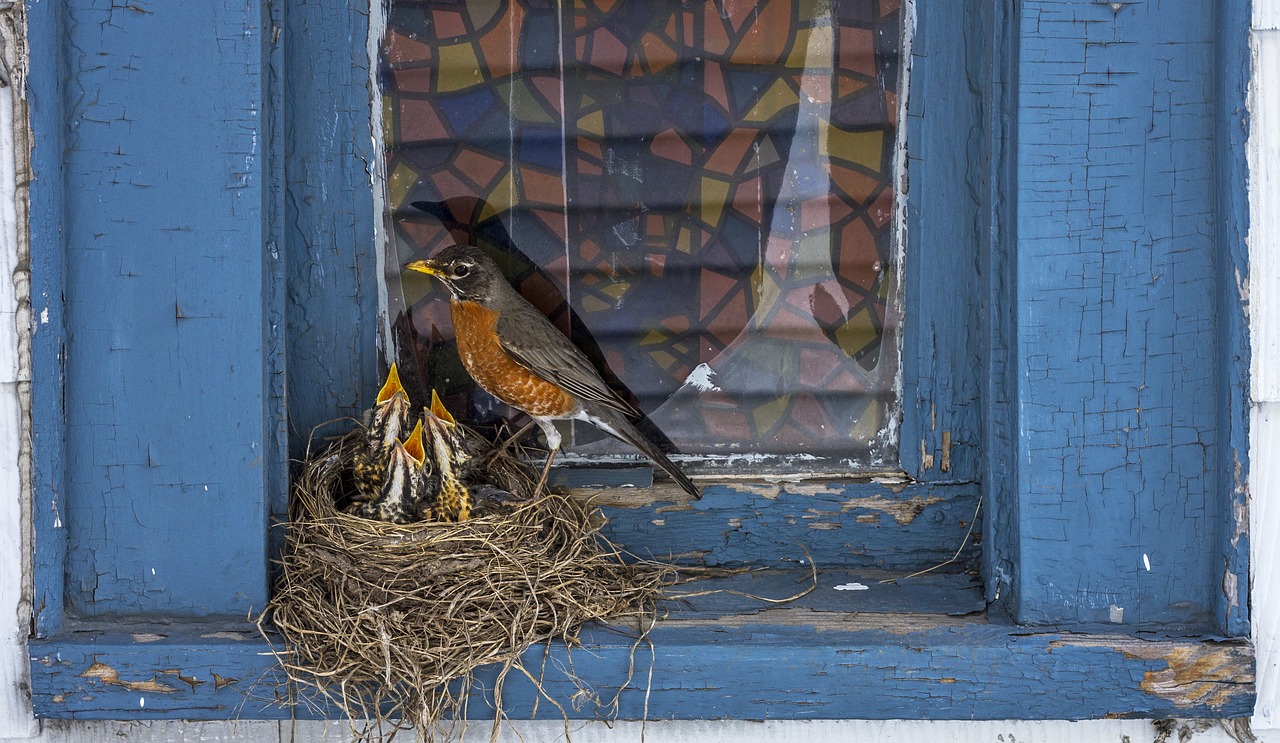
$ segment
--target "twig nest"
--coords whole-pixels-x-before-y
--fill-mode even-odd
[[[276,652],[298,694],[335,705],[353,720],[396,720],[425,729],[460,708],[475,668],[490,664],[519,665],[521,654],[534,644],[556,639],[573,643],[583,623],[652,611],[670,574],[659,565],[625,563],[621,554],[598,535],[591,511],[567,497],[542,491],[505,512],[455,523],[425,522],[400,525],[349,515],[334,507],[345,495],[358,438],[354,433],[339,440],[322,455],[306,462],[293,488],[291,512],[276,591],[259,622],[265,633],[273,629],[285,642]],[[513,493],[528,495],[532,480],[514,456],[498,455],[491,470],[492,482]]]

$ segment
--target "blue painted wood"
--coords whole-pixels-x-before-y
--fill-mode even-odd
[[[902,469],[918,481],[979,482],[984,454],[981,446],[984,357],[980,260],[982,254],[979,182],[985,170],[981,87],[968,81],[981,79],[986,30],[980,23],[987,10],[977,3],[917,3],[906,126],[908,148],[907,243],[904,296],[902,419],[899,452]]]
[[[65,70],[61,48],[64,39],[63,4],[27,1],[28,66],[27,97],[32,131],[38,134],[32,140],[31,164],[34,177],[29,186],[29,223],[31,280],[30,291],[33,319],[31,350],[31,392],[33,524],[37,537],[34,541],[35,591],[33,611],[35,630],[40,637],[56,634],[63,619],[64,573],[67,551],[65,480],[65,428],[63,414],[63,349],[66,341],[62,297],[65,262],[61,249],[64,214],[64,176],[62,159],[66,132],[61,85]]]
[[[645,491],[623,489],[601,494],[581,493],[601,509],[608,520],[601,532],[622,549],[641,557],[710,566],[789,567],[813,561],[822,569],[849,568],[885,570],[905,574],[947,562],[965,545],[951,570],[976,567],[980,551],[978,540],[982,526],[973,526],[980,491],[976,485],[847,483],[834,480],[793,483],[740,483],[709,485],[701,500],[693,501],[672,485]]]
[[[147,612],[175,615],[239,614],[266,601],[266,543],[268,472],[264,466],[276,423],[269,387],[266,244],[263,3],[241,2],[120,6],[84,0],[66,3],[64,114],[70,127],[65,155],[66,199],[63,241],[40,248],[66,254],[65,382],[68,611],[83,615]]]
[[[986,454],[982,472],[984,494],[982,574],[986,585],[986,599],[1001,611],[1012,614],[1014,593],[1012,587],[1020,583],[1017,512],[1017,405],[1012,392],[1017,389],[1019,367],[1016,339],[1016,172],[1012,141],[1016,106],[1014,98],[1017,61],[1015,10],[1012,3],[991,3],[984,24],[988,43],[984,58],[985,69],[978,79],[984,87],[985,159],[983,241],[987,248],[982,252],[984,283],[989,298],[983,317],[986,326],[983,440]]]
[[[1124,626],[1210,628],[1224,570],[1216,538],[1230,491],[1230,477],[1218,470],[1223,442],[1218,415],[1223,401],[1217,283],[1215,130],[1216,6],[1191,0],[1169,0],[1113,4],[1028,0],[1019,12],[1017,163],[1018,538],[1020,567],[1017,618],[1028,623],[1106,623],[1123,611]]]
[[[1220,512],[1218,546],[1223,556],[1221,589],[1216,592],[1215,619],[1224,635],[1250,637],[1249,590],[1249,471],[1251,394],[1247,302],[1241,292],[1249,280],[1247,235],[1249,227],[1247,140],[1247,95],[1251,65],[1250,36],[1251,8],[1248,2],[1217,3],[1219,33],[1217,37],[1216,121],[1217,139],[1215,151],[1218,213],[1216,239],[1219,247],[1218,310],[1220,321],[1223,395],[1218,426],[1224,435],[1217,468],[1228,476],[1220,490],[1230,492],[1229,505]]]
[[[365,17],[332,0],[290,3],[281,52],[269,42],[278,6],[96,10],[90,1],[30,3],[37,181],[32,187],[38,626],[50,639],[33,642],[33,680],[39,714],[45,716],[117,719],[131,714],[189,719],[288,715],[257,707],[242,694],[271,669],[248,627],[175,620],[162,625],[62,622],[62,567],[68,550],[56,521],[77,523],[91,551],[77,551],[71,593],[83,604],[92,564],[106,569],[104,592],[92,609],[114,603],[131,612],[179,609],[177,588],[204,593],[238,572],[259,591],[265,549],[259,542],[283,468],[270,465],[279,440],[281,226],[288,271],[288,385],[294,437],[342,410],[355,412],[378,384],[371,324],[352,324],[374,305],[366,71],[349,64],[361,59]],[[1192,619],[1233,634],[1248,628],[1241,599],[1248,537],[1233,532],[1247,494],[1210,499],[1235,488],[1229,467],[1248,432],[1243,428],[1244,350],[1233,268],[1243,265],[1238,114],[1242,9],[1193,9],[1184,1],[1080,8],[1060,2],[1027,3],[1019,46],[1003,54],[1000,9],[943,23],[948,3],[921,7],[922,36],[939,44],[918,59],[919,84],[941,90],[960,73],[978,93],[915,103],[912,127],[969,125],[967,156],[915,154],[911,221],[942,248],[939,263],[907,278],[922,302],[904,429],[924,440],[936,467],[923,471],[917,449],[904,444],[904,468],[931,481],[896,494],[908,498],[948,488],[972,506],[986,476],[993,499],[987,591],[1023,597],[1021,609],[1035,621],[1097,621],[1098,572],[1140,599],[1144,621],[1152,601],[1169,603],[1170,573],[1139,575],[1120,555],[1170,538],[1144,530],[1124,545],[1137,519],[1110,518],[1116,502],[1152,513],[1177,544],[1150,557],[1169,566],[1180,549],[1204,560],[1176,568],[1211,609]],[[660,628],[650,717],[1098,718],[1109,714],[1241,716],[1252,708],[1252,659],[1246,645],[1056,633],[999,625],[995,618],[866,616],[820,594],[821,617],[711,605]],[[815,494],[789,485],[775,497],[726,487],[691,507],[608,505],[611,534],[629,544],[701,545],[711,535],[710,561],[780,564],[799,551],[785,534],[850,564],[886,567],[875,551],[913,549],[914,534],[953,534],[969,511],[928,503],[908,525],[840,500],[884,495],[884,486]],[[139,425],[176,430],[192,450],[253,485],[218,502],[188,501],[163,472],[132,466],[124,500],[174,530],[119,519],[86,487],[85,473],[126,451]],[[209,368],[191,369],[191,343],[163,363],[189,374],[170,380],[169,394],[225,389],[208,354],[249,361],[229,394],[195,396],[210,416],[201,426],[170,418],[142,423],[151,400],[133,383],[150,370],[122,362],[104,327],[128,313],[161,321],[109,328],[163,348],[154,330],[186,341],[194,333]],[[630,642],[600,630],[573,657],[579,672],[608,691],[630,661]],[[229,265],[165,283],[152,274],[196,262],[210,232],[170,234],[162,230],[177,215],[228,228],[209,237]],[[234,319],[156,312],[156,297],[193,292],[197,312],[258,302],[225,343],[200,326]],[[127,595],[128,572],[166,549],[175,580],[160,594]],[[984,335],[979,316],[935,300],[937,287],[971,282],[991,292]],[[219,102],[258,100],[261,117],[244,128],[193,120]],[[1016,190],[1005,191],[1000,125],[1020,95]],[[89,422],[111,420],[81,404],[112,393],[132,429],[88,436]],[[1140,108],[1142,84],[1161,139],[1134,138],[1118,112]],[[1164,250],[1151,284],[1133,283],[1139,237]],[[242,188],[227,188],[225,159],[238,143],[255,158]],[[263,468],[208,444],[251,441],[254,427],[264,455]],[[60,380],[65,345],[72,456],[63,459]],[[955,436],[982,401],[989,416],[982,440]],[[154,111],[118,102],[169,97],[159,109],[187,129],[161,126]],[[935,219],[996,252],[969,256]],[[213,547],[249,543],[259,562],[214,554]],[[236,418],[247,388],[259,397],[256,423]],[[1207,47],[1214,19],[1235,34],[1233,44]],[[953,430],[952,472],[939,469],[943,430]],[[1022,56],[1015,85],[982,90]],[[507,687],[515,716],[532,702],[519,682]],[[164,135],[204,133],[208,139],[185,150]],[[177,184],[192,204],[138,183]],[[1080,333],[1084,317],[1129,323]],[[625,718],[643,712],[643,694],[628,691]],[[188,71],[202,83],[195,101],[175,71]],[[157,450],[156,468],[175,472],[174,451]],[[88,270],[112,258],[136,275]],[[120,674],[109,684],[101,673],[83,675],[95,660]],[[1222,592],[1224,574],[1236,575],[1236,605]],[[1206,451],[1200,471],[1182,455],[1201,445]],[[919,195],[953,189],[951,207]],[[1198,547],[1186,540],[1186,524],[1205,528]],[[1178,625],[1197,610],[1175,606],[1167,612]],[[219,63],[248,73],[208,79]],[[1160,372],[1134,388],[1135,366]],[[291,105],[274,120],[279,83]],[[1006,343],[1000,301],[1016,323]],[[1093,337],[1102,351],[1082,355],[1080,338]],[[999,216],[1016,205],[1015,236]],[[576,689],[556,679],[555,693],[566,700]],[[64,335],[59,297],[72,302]],[[1017,247],[1015,273],[999,251]],[[174,61],[166,45],[180,45],[191,54]],[[226,290],[257,281],[257,295]],[[1018,380],[1016,406],[1002,380]]]
[[[371,174],[376,168],[370,110],[370,74],[366,42],[368,31],[368,4],[331,1],[286,0],[284,15],[284,149],[286,181],[285,216],[285,247],[288,263],[288,409],[292,457],[302,458],[310,431],[320,424],[344,417],[358,419],[381,385],[387,368],[378,363],[383,342],[378,333],[378,279]],[[351,420],[324,428],[321,435],[334,435],[351,426]]]
[[[569,703],[579,689],[562,674],[568,666],[607,701],[624,684],[633,656],[637,671],[620,698],[619,719],[734,719],[1094,719],[1115,716],[1235,717],[1249,715],[1253,704],[1252,650],[1246,643],[1203,643],[1180,639],[1140,639],[1123,635],[1082,635],[1031,632],[1019,627],[944,615],[852,615],[846,612],[789,612],[768,606],[757,611],[699,620],[688,615],[659,624],[651,636],[655,646],[633,649],[632,627],[586,628],[578,649],[552,644],[544,678],[547,692],[574,718],[593,718],[598,710]],[[138,626],[135,634],[84,627],[76,637],[33,643],[33,703],[39,717],[65,719],[117,719],[125,709],[142,718],[196,719],[313,717],[323,711],[301,706],[291,710],[276,705],[277,675],[263,642],[246,625],[195,627]],[[533,711],[534,690],[514,674],[507,679],[503,706],[513,719],[529,718]],[[544,649],[536,646],[524,658],[530,669],[543,668]],[[488,704],[472,703],[469,713],[481,719],[492,715]],[[481,671],[478,685],[491,690],[496,670]],[[555,717],[560,713],[543,701],[540,715]]]

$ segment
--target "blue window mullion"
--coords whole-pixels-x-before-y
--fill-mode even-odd
[[[1216,15],[1214,5],[1196,2],[1101,4],[1038,0],[1020,5],[1017,152],[1018,534],[1021,572],[1018,619],[1033,623],[1112,623],[1143,627],[1178,626],[1211,627],[1214,596],[1223,582],[1216,528],[1227,504],[1220,469],[1217,261],[1215,239],[1214,99]]]
[[[267,145],[264,82],[266,67],[262,3],[163,4],[143,9],[86,2],[66,3],[64,114],[68,123],[61,249],[64,255],[66,461],[64,529],[68,539],[65,598],[69,612],[84,615],[144,613],[174,615],[242,614],[267,598],[266,532],[272,437],[278,421],[266,384],[269,347],[265,314],[271,274],[265,270]]]
[[[61,47],[64,42],[63,3],[31,3],[27,5],[29,69],[27,94],[32,133],[31,168],[35,176],[29,185],[32,328],[31,350],[32,514],[35,581],[33,603],[33,629],[38,636],[50,636],[61,628],[64,611],[64,570],[67,553],[65,482],[65,422],[63,416],[63,356],[65,336],[62,294],[66,260],[61,246],[64,215],[64,177],[63,156],[66,131],[61,84],[66,74]]]

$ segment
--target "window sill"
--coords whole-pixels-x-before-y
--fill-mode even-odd
[[[736,594],[712,594],[670,603],[668,617],[652,631],[654,667],[652,686],[646,694],[650,648],[643,644],[634,650],[636,674],[620,700],[619,719],[652,719],[1075,719],[1166,716],[1224,718],[1250,715],[1254,698],[1254,658],[1251,644],[1214,638],[1142,638],[1120,634],[1071,633],[1020,627],[984,613],[979,586],[965,575],[926,576],[901,585],[879,583],[880,575],[828,570],[819,576],[817,589],[793,603],[773,605]],[[34,707],[39,717],[54,719],[268,719],[315,716],[302,705],[294,711],[274,705],[276,673],[267,645],[247,622],[174,622],[129,625],[68,622],[57,637],[31,641]],[[577,649],[553,644],[545,686],[573,717],[595,717],[592,705],[577,709],[569,702],[579,689],[558,671],[570,652],[575,673],[603,698],[611,698],[633,660],[634,630],[620,626],[586,628]],[[802,590],[812,575],[803,570],[772,570],[672,591],[681,594],[716,586],[761,596],[784,597]],[[528,682],[513,675],[507,681],[504,696],[509,717],[530,718],[536,696]],[[530,668],[542,666],[542,647],[529,651]],[[487,704],[472,704],[474,717],[492,716]],[[560,714],[544,702],[542,717]],[[483,687],[492,688],[491,674],[481,674]]]

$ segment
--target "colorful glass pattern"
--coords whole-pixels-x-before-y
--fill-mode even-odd
[[[868,468],[893,461],[899,307],[894,232],[894,168],[901,15],[897,0],[794,0],[671,2],[490,0],[459,2],[393,0],[381,51],[386,197],[394,242],[387,259],[389,270],[458,240],[489,247],[519,288],[607,369],[684,453],[808,454]],[[390,276],[400,358],[418,361],[422,382],[447,391],[481,418],[510,414],[471,386],[456,361],[444,291],[423,276]],[[580,430],[576,446],[590,452],[592,431]]]

